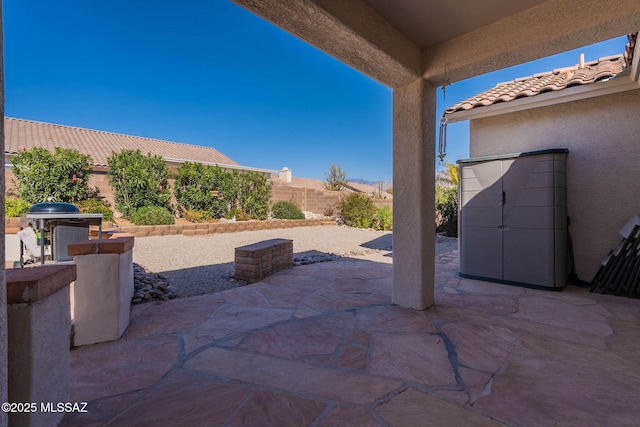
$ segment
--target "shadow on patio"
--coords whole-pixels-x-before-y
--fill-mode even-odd
[[[640,393],[640,308],[637,300],[588,293],[585,289],[570,287],[559,293],[526,289],[458,278],[457,255],[449,253],[436,258],[436,306],[423,313],[391,305],[391,264],[352,260],[315,264],[286,270],[259,283],[214,294],[134,306],[131,323],[122,340],[80,348],[72,352],[71,401],[90,401],[88,414],[67,414],[61,425],[272,425],[277,426],[450,425],[639,425]]]

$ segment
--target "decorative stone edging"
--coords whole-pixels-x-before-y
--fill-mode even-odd
[[[134,226],[118,228],[116,232],[124,232],[129,233],[136,237],[175,235],[181,234],[187,236],[196,236],[245,231],[291,228],[295,227],[310,226],[318,226],[335,225],[335,221],[330,218],[324,218],[322,219],[286,220],[242,221],[237,221],[206,223],[183,224],[148,226]]]
[[[303,265],[316,264],[314,263],[327,262],[334,261],[340,259],[340,255],[330,254],[323,254],[321,255],[311,255],[298,257],[294,257],[293,262],[293,266],[295,267]]]
[[[164,301],[175,298],[177,290],[174,286],[170,285],[167,278],[160,274],[147,272],[142,266],[135,263],[133,264],[134,278],[134,294],[132,298],[132,304],[139,304],[144,302],[157,301],[159,300]]]

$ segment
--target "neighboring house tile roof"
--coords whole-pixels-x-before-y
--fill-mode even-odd
[[[501,83],[491,89],[460,102],[446,109],[444,113],[445,116],[459,111],[465,111],[502,102],[506,102],[521,98],[530,97],[549,92],[560,91],[573,86],[588,85],[613,78],[625,71],[630,66],[637,38],[637,33],[628,35],[629,42],[626,46],[625,53],[601,58],[595,61],[589,62],[517,79],[513,81]]]
[[[176,159],[187,161],[239,166],[237,163],[214,148],[198,146],[155,139],[81,128],[7,117],[4,122],[5,126],[5,154],[14,154],[22,150],[26,150],[36,147],[45,148],[52,151],[56,147],[77,150],[81,153],[91,155],[94,166],[107,166],[107,159],[114,152],[139,149],[145,155],[149,153],[161,156],[166,159]]]
[[[379,189],[376,187],[371,185],[354,182],[349,181],[348,186],[352,189],[359,192],[366,193],[370,195],[377,193]],[[388,193],[384,192],[385,196]]]
[[[317,189],[321,190],[324,189],[324,181],[318,179],[306,178],[291,176],[291,183],[287,183],[279,178],[278,174],[272,174],[271,178],[273,183],[293,187],[306,188],[313,189]]]

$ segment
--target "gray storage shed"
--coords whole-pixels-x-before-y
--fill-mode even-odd
[[[551,149],[540,151],[459,160],[460,173],[459,210],[460,276],[503,283],[557,290],[564,288],[567,276],[567,212],[566,163],[567,149]]]

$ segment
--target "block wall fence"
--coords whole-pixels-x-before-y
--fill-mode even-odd
[[[324,214],[335,210],[340,200],[340,196],[341,192],[310,188],[294,187],[278,184],[274,184],[272,188],[272,193],[271,202],[282,201],[291,201],[297,205],[301,210],[311,212],[318,214]],[[91,176],[89,183],[89,187],[98,187],[100,191],[100,196],[104,198],[113,208],[115,204],[113,190],[109,184],[106,172],[102,171],[94,171]],[[10,169],[5,169],[5,177],[7,185],[7,191],[13,191],[14,187],[12,183],[15,177]],[[374,199],[374,204],[379,208],[385,206],[392,207],[392,199]],[[176,179],[169,178],[169,187],[172,188]],[[171,202],[174,205],[176,201],[173,196]]]

